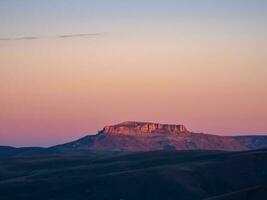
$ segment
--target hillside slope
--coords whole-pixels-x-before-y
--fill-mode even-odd
[[[0,194],[1,200],[30,200],[34,199],[45,200],[82,200],[86,199],[103,200],[112,200],[116,199],[133,200],[139,199],[142,200],[169,200],[178,199],[183,200],[214,199],[250,200],[265,200],[267,192],[265,189],[267,185],[267,150],[259,150],[250,152],[234,152],[230,153],[210,151],[163,151],[139,153],[113,156],[86,156],[82,157],[78,156],[22,157],[4,158],[0,159]]]

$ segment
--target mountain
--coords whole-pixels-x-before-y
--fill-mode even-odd
[[[111,200],[115,199],[132,200],[138,199],[143,200],[170,200],[174,199],[189,200],[265,200],[267,193],[267,136],[241,136],[229,137],[190,132],[184,125],[175,125],[141,122],[125,122],[105,127],[95,135],[89,135],[75,141],[47,148],[33,147],[24,148],[0,147],[0,200],[29,200],[33,199],[46,200],[65,200],[102,199]]]
[[[95,135],[90,135],[76,141],[52,147],[62,152],[73,152],[90,150],[91,151],[128,151],[132,152],[139,151],[172,150],[210,150],[233,151],[241,151],[262,148],[267,148],[267,136],[239,136],[237,137],[213,135],[201,133],[194,133],[190,131],[183,125],[175,125],[144,122],[130,122],[132,121],[105,127]]]
[[[58,145],[48,148],[31,147],[25,148],[0,147],[0,156],[25,155],[81,155],[105,153],[124,152],[157,151],[155,150],[208,150],[231,151],[243,151],[263,148],[267,148],[267,136],[222,136],[191,132],[183,125],[161,124],[158,123],[129,121],[118,124],[105,127],[95,135],[89,135],[75,141],[64,144]]]
[[[0,158],[0,200],[83,200],[87,199],[100,200],[172,200],[176,199],[183,200],[266,200],[267,192],[267,150],[255,150],[253,151],[238,152],[194,151],[171,151],[139,152],[122,155],[97,155],[77,156],[48,156],[26,157],[16,157]]]

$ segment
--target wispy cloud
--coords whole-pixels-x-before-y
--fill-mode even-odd
[[[64,34],[52,36],[45,36],[41,37],[35,36],[28,36],[16,37],[12,37],[0,38],[0,41],[9,41],[26,40],[34,40],[45,39],[62,38],[66,38],[83,37],[95,37],[102,36],[108,33],[104,32],[98,32],[96,33],[88,33],[72,34]]]
[[[93,36],[91,37],[96,36],[101,36],[107,33],[102,32],[104,33],[92,33],[78,34],[73,34],[63,35],[59,35],[56,37],[62,38],[77,37],[89,37]]]

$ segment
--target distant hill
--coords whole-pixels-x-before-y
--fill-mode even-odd
[[[183,125],[175,125],[144,122],[133,122],[131,121],[105,127],[95,135],[89,135],[75,141],[64,144],[58,145],[48,148],[37,148],[39,147],[24,148],[0,147],[0,156],[7,155],[87,155],[88,153],[113,152],[138,152],[145,151],[168,150],[208,150],[231,151],[243,151],[263,148],[267,148],[267,136],[222,136],[191,132]]]
[[[38,155],[36,156],[43,155],[58,155],[62,154],[59,150],[52,148],[33,147],[27,147],[17,148],[6,146],[0,146],[0,156],[18,156],[22,155],[27,156]]]

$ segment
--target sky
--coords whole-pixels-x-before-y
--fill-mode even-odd
[[[0,0],[0,145],[23,146],[49,146],[77,139],[88,134],[94,134],[104,126],[130,120],[180,124],[185,124],[190,131],[224,135],[267,134],[267,1],[263,0],[145,0],[33,0]]]

